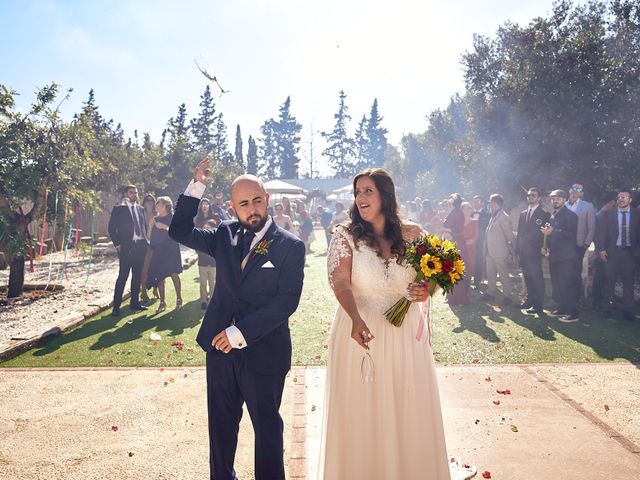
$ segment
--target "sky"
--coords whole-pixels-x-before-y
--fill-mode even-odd
[[[310,141],[313,137],[316,162],[323,147],[319,132],[332,129],[340,90],[346,91],[352,131],[376,98],[390,142],[398,144],[403,134],[423,132],[427,127],[427,115],[436,108],[445,108],[453,95],[465,91],[461,56],[472,49],[474,34],[491,36],[507,21],[524,24],[551,11],[553,0],[452,0],[446,1],[426,0],[125,0],[97,1],[53,0],[0,0],[0,83],[18,91],[17,106],[26,112],[37,88],[54,81],[74,91],[61,110],[68,119],[79,110],[93,87],[97,104],[104,117],[121,123],[127,135],[148,131],[156,142],[180,104],[185,102],[189,118],[197,114],[200,97],[209,81],[198,71],[193,59],[203,59],[228,93],[221,96],[212,84],[216,104],[228,127],[230,147],[233,151],[236,124],[240,124],[245,145],[249,134],[259,138],[261,125],[269,118],[277,118],[279,106],[291,95],[291,111],[303,126],[301,171],[306,171]]]

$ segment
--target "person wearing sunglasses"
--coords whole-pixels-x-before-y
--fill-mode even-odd
[[[531,187],[527,193],[527,200],[528,208],[520,213],[518,224],[516,242],[516,251],[523,274],[526,288],[526,294],[519,307],[521,309],[526,309],[527,313],[543,314],[543,308],[545,288],[542,266],[542,259],[543,235],[540,229],[549,222],[550,214],[540,206],[541,194],[539,188]]]
[[[580,298],[583,290],[582,276],[584,255],[594,239],[595,233],[595,210],[593,204],[584,200],[584,188],[582,184],[578,183],[574,183],[570,188],[569,193],[569,198],[566,204],[567,208],[575,213],[578,217],[578,224],[576,238],[576,252],[573,275],[573,280],[572,285],[576,288],[576,293],[578,300]]]

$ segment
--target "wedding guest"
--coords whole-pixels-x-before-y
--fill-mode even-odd
[[[548,236],[547,244],[548,248],[541,253],[549,256],[549,262],[552,290],[552,297],[558,308],[551,314],[559,317],[560,321],[567,323],[578,321],[577,301],[578,303],[577,290],[572,283],[575,279],[575,260],[576,252],[575,243],[578,220],[577,215],[566,207],[567,194],[564,190],[558,189],[551,192],[550,197],[554,211],[550,217],[549,226],[542,226],[542,233]]]
[[[463,281],[456,286],[452,293],[448,293],[446,297],[446,302],[450,305],[458,305],[467,304],[469,300],[468,295],[470,280],[475,273],[476,266],[475,262],[476,254],[476,244],[479,237],[478,224],[477,220],[472,218],[472,213],[473,209],[470,203],[464,201],[460,207],[464,215],[464,223],[462,237],[463,242],[458,245],[462,259],[465,265],[465,273]]]
[[[317,213],[319,220],[320,224],[324,231],[327,244],[327,249],[330,243],[331,237],[330,227],[331,221],[333,216],[332,213],[322,206],[317,206]]]
[[[602,234],[606,229],[605,221],[607,212],[615,207],[617,203],[617,195],[614,193],[607,193],[604,198],[605,202],[595,216],[596,230],[595,238],[596,242],[596,254],[593,259],[593,277],[591,293],[591,299],[593,308],[598,311],[602,310],[605,306],[603,301],[604,297],[605,283],[605,263],[600,257],[597,250],[598,236]]]
[[[492,216],[487,227],[485,238],[485,250],[487,281],[487,293],[484,298],[489,301],[493,301],[498,291],[496,283],[499,275],[502,285],[503,305],[512,305],[512,282],[508,272],[510,262],[514,254],[515,240],[509,215],[504,211],[503,206],[504,201],[502,196],[498,193],[490,195],[489,204]]]
[[[475,195],[472,200],[472,204],[474,209],[473,214],[473,218],[478,221],[479,237],[476,246],[476,269],[475,274],[473,277],[473,284],[475,288],[480,289],[481,283],[486,276],[486,263],[484,249],[486,229],[491,218],[491,213],[485,208],[485,201],[480,195]]]
[[[205,223],[213,219],[214,215],[214,211],[211,207],[209,199],[204,196],[200,201],[198,212],[194,220],[194,225],[198,228],[202,228]]]
[[[215,258],[202,251],[198,251],[198,260],[199,276],[201,309],[206,310],[209,300],[210,300],[215,287],[216,269],[216,263]],[[219,223],[212,219],[205,222],[200,228],[207,229],[213,231],[218,227]]]
[[[427,200],[423,200],[421,204],[421,210],[419,216],[419,222],[422,227],[428,232],[433,232],[434,230],[432,223],[433,218],[437,215],[433,208],[431,201]]]
[[[144,260],[141,276],[141,291],[140,298],[143,303],[147,303],[151,301],[148,296],[146,287],[149,267],[152,254],[152,249],[147,248]],[[146,231],[150,231],[153,219],[156,214],[155,208],[156,198],[151,194],[147,194],[144,198],[142,206],[143,206],[145,212],[146,226]],[[157,288],[153,288],[153,297],[158,298]]]
[[[335,207],[335,212],[333,216],[331,221],[330,228],[332,230],[338,225],[342,224],[348,220],[348,215],[344,208],[343,202],[337,201]]]
[[[604,214],[603,227],[597,236],[596,247],[600,257],[605,264],[605,284],[603,308],[605,315],[610,315],[612,308],[611,302],[614,296],[616,280],[620,277],[622,281],[623,293],[621,308],[626,319],[635,320],[634,291],[634,285],[636,261],[640,253],[640,210],[631,207],[631,195],[629,190],[620,189],[617,196],[617,208],[612,209]]]
[[[176,309],[181,308],[183,303],[181,295],[181,283],[179,275],[182,271],[182,264],[179,244],[168,236],[168,231],[173,215],[173,205],[171,199],[166,196],[160,196],[155,203],[158,214],[154,219],[153,227],[148,234],[150,245],[154,252],[151,261],[147,286],[158,286],[160,301],[156,314],[166,310],[165,279],[171,276],[176,295]]]
[[[284,196],[282,197],[283,213],[283,214],[291,218],[292,214],[291,207],[291,203],[288,197]]]
[[[550,214],[544,210],[540,204],[542,194],[538,188],[532,186],[527,193],[527,209],[521,212],[519,217],[516,241],[516,251],[523,274],[526,290],[526,294],[519,308],[526,309],[527,313],[542,314],[545,290],[544,278],[542,268],[542,259],[543,235],[540,228],[549,223]]]
[[[585,253],[593,241],[595,233],[595,211],[593,205],[589,202],[583,200],[584,192],[584,188],[582,184],[578,183],[574,183],[569,190],[569,199],[565,207],[574,212],[578,217],[578,222],[576,238],[576,253],[574,267],[574,279],[572,284],[576,289],[576,293],[578,300],[582,295],[583,288],[582,283],[583,260]]]
[[[281,203],[276,203],[274,207],[275,214],[273,218],[277,226],[287,231],[291,232],[292,228],[292,222],[289,216],[284,214],[284,205]]]
[[[218,190],[214,193],[213,198],[213,203],[210,203],[212,211],[215,213],[218,213],[222,221],[231,219],[235,216],[235,212],[229,215],[229,211],[228,206],[225,201],[223,192]]]
[[[300,239],[304,242],[305,246],[305,252],[307,255],[310,251],[310,244],[312,239],[313,229],[313,223],[309,214],[305,208],[300,211],[301,222],[300,223]]]
[[[112,241],[118,253],[119,261],[119,271],[114,290],[112,316],[119,316],[122,299],[126,282],[131,272],[130,295],[130,309],[136,311],[145,310],[149,307],[141,305],[139,300],[141,275],[147,248],[145,212],[143,207],[138,204],[138,191],[136,185],[128,185],[123,190],[124,197],[121,203],[113,208],[108,226],[108,231]]]

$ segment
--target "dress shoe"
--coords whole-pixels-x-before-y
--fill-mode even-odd
[[[558,318],[559,321],[563,323],[573,323],[578,322],[578,315],[574,313],[570,314],[564,315]]]
[[[526,308],[526,313],[531,314],[536,314],[541,315],[544,313],[542,308],[539,308],[531,307],[527,309]]]
[[[551,312],[550,315],[555,316],[559,316],[557,317],[563,316],[567,314],[568,313],[561,310],[555,310]]]
[[[130,305],[129,308],[130,310],[137,311],[144,311],[149,309],[149,307],[142,305]]]
[[[517,307],[522,310],[523,310],[527,309],[532,308],[533,305],[530,302],[524,301]]]
[[[120,310],[118,309],[114,309],[111,314],[111,316],[117,317],[121,315]]]

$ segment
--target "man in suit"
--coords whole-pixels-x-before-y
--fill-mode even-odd
[[[583,185],[579,183],[574,183],[569,190],[569,199],[565,207],[574,212],[578,217],[578,224],[576,236],[576,253],[574,267],[574,278],[573,285],[575,286],[577,298],[581,297],[583,289],[582,282],[583,261],[585,253],[593,241],[595,234],[595,210],[593,204],[584,200],[583,201],[584,189]]]
[[[489,301],[493,301],[498,291],[496,284],[498,274],[502,283],[503,305],[512,305],[512,283],[508,271],[510,262],[513,258],[514,240],[515,240],[509,215],[503,209],[503,197],[499,194],[491,194],[489,203],[492,214],[487,227],[485,237],[485,250],[487,281],[487,293],[484,298]]]
[[[491,213],[485,207],[485,201],[481,196],[475,195],[472,200],[472,204],[474,211],[471,218],[478,221],[479,237],[476,246],[476,270],[473,281],[474,287],[479,290],[483,278],[485,278],[486,265],[484,247],[486,229],[491,218]]]
[[[578,220],[577,215],[565,206],[567,195],[564,190],[557,189],[551,192],[550,197],[554,211],[550,218],[549,224],[544,225],[541,229],[541,233],[548,236],[547,249],[542,249],[542,253],[549,256],[549,261],[552,289],[552,296],[558,307],[552,314],[559,317],[562,322],[569,323],[578,321],[577,301],[578,303],[577,291],[574,285],[576,247],[575,243]]]
[[[138,204],[138,191],[135,185],[129,185],[124,188],[124,197],[121,203],[113,208],[108,226],[108,231],[119,257],[119,271],[115,286],[112,315],[119,316],[124,289],[128,276],[131,271],[130,298],[130,309],[136,311],[145,310],[149,308],[140,304],[139,299],[141,276],[144,260],[148,246],[148,241],[146,235],[146,221],[144,208]]]
[[[550,214],[540,206],[541,195],[539,188],[533,187],[528,190],[527,195],[528,208],[520,213],[516,241],[516,250],[523,273],[526,289],[526,296],[520,306],[521,309],[527,309],[527,313],[543,314],[543,308],[545,289],[542,267],[542,257],[543,235],[540,228],[549,222]]]
[[[614,297],[615,285],[618,276],[622,278],[623,290],[623,300],[621,305],[625,318],[629,320],[635,319],[634,304],[634,281],[636,260],[640,252],[640,212],[636,209],[631,207],[631,196],[629,190],[620,190],[617,196],[617,207],[606,212],[602,228],[596,240],[596,248],[601,259],[605,264],[605,275],[604,308],[605,314],[611,314],[611,301]]]
[[[596,223],[596,232],[594,240],[596,241],[596,254],[593,259],[593,280],[591,294],[592,307],[596,310],[601,310],[609,304],[604,304],[605,276],[605,268],[606,262],[603,261],[597,253],[597,248],[598,238],[606,227],[605,223],[606,217],[606,213],[617,205],[617,193],[608,192],[604,197],[604,203],[595,215]]]
[[[288,320],[298,305],[302,289],[305,259],[305,247],[303,242],[277,226],[267,212],[269,197],[260,179],[251,175],[243,175],[234,180],[231,190],[231,203],[239,220],[223,222],[216,231],[195,229],[193,222],[207,179],[209,160],[204,158],[195,169],[192,181],[179,199],[168,234],[178,242],[214,257],[217,267],[215,288],[197,337],[198,344],[206,351],[210,461],[210,478],[218,480],[236,479],[234,460],[243,404],[246,403],[255,432],[255,480],[284,480],[283,443],[283,424],[279,411],[285,379],[291,363],[291,343]]]

